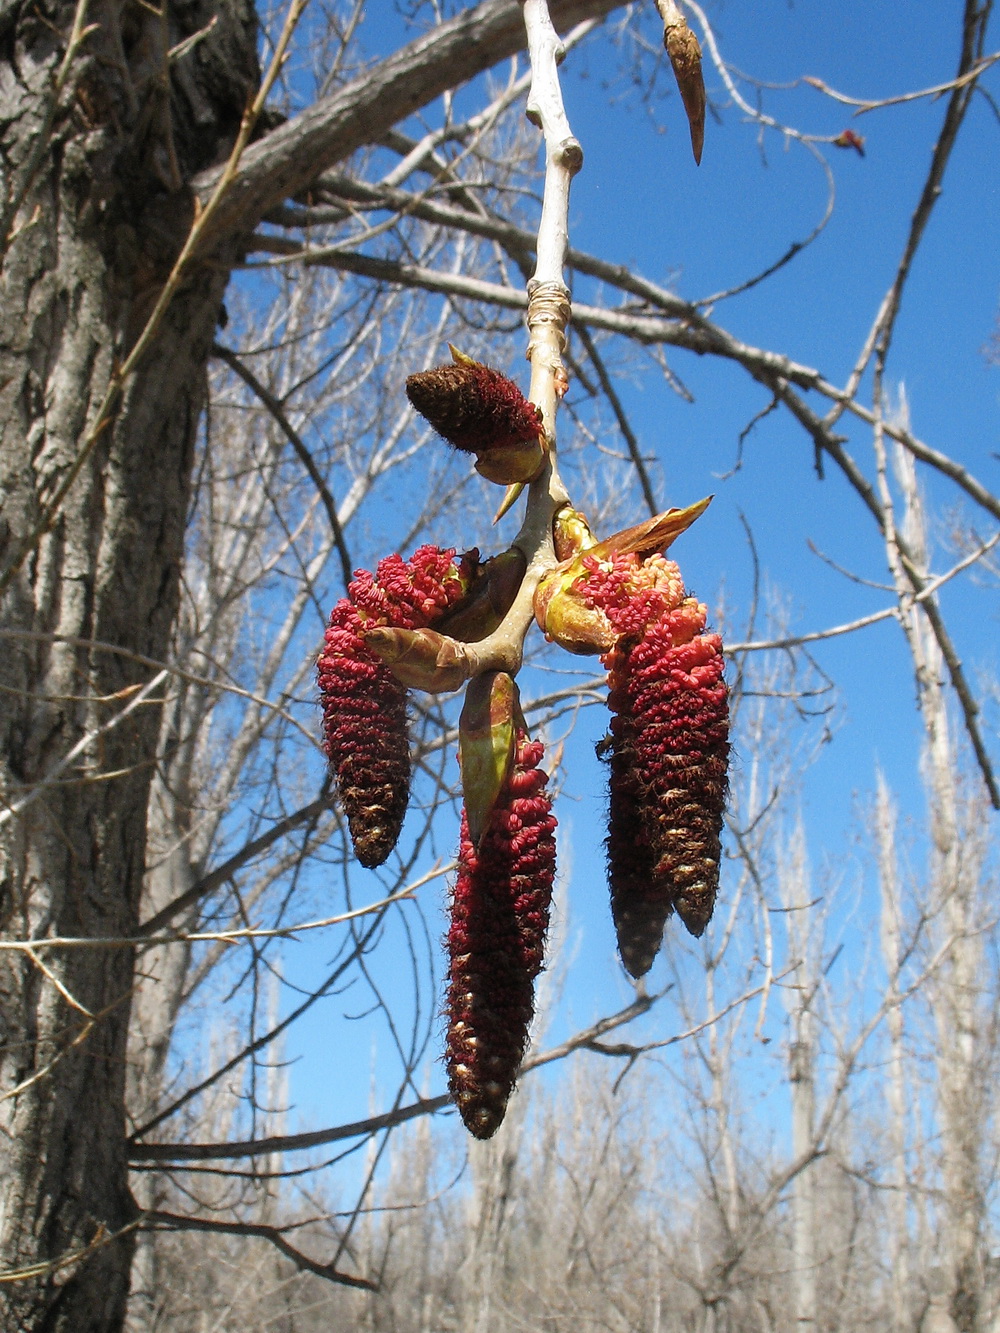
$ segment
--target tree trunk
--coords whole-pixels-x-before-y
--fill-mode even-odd
[[[904,1020],[900,996],[900,974],[903,956],[902,935],[902,909],[895,841],[896,812],[884,779],[880,772],[877,783],[876,808],[876,829],[881,900],[881,945],[886,974],[887,1029],[889,1044],[889,1059],[886,1084],[887,1142],[889,1157],[887,1179],[892,1191],[886,1203],[890,1220],[888,1239],[890,1278],[890,1333],[907,1333],[912,1327],[913,1294],[911,1289],[909,1228],[908,1224],[909,1190],[907,1175],[907,1124],[908,1106],[904,1043]]]
[[[946,953],[932,985],[932,1006],[937,1029],[938,1109],[941,1146],[941,1184],[940,1235],[950,1318],[960,1333],[978,1333],[982,1326],[984,1283],[984,1231],[986,1204],[982,1181],[985,1117],[983,1071],[985,1052],[981,1028],[982,1009],[980,973],[983,946],[978,923],[977,901],[981,861],[974,827],[961,827],[957,753],[950,733],[942,652],[922,613],[915,613],[909,636],[924,730],[923,777],[928,800],[931,877],[938,928],[945,935]],[[913,458],[897,448],[896,473],[904,498],[904,533],[923,577],[929,567],[927,528]],[[908,424],[903,398],[903,421]]]
[[[192,206],[183,182],[228,151],[256,71],[253,11],[232,6],[184,65],[169,101],[164,93],[165,51],[210,21],[209,5],[194,3],[163,21],[137,6],[126,15],[108,6],[87,14],[97,24],[33,177],[27,180],[32,148],[46,133],[45,115],[73,8],[62,4],[43,18],[33,4],[14,5],[3,14],[5,64],[0,89],[7,204],[24,192],[4,264],[0,308],[6,340],[0,352],[0,479],[3,485],[0,561],[13,576],[4,597],[0,760],[7,803],[38,797],[0,829],[0,923],[9,938],[130,936],[135,930],[145,865],[147,803],[158,729],[158,688],[112,729],[107,726],[156,673],[129,655],[165,659],[175,610],[194,438],[203,399],[205,370],[227,274],[225,263],[193,274],[46,532],[18,562],[70,468],[116,364],[127,353],[188,230]],[[5,952],[0,963],[0,1015],[5,1039],[0,1064],[0,1123],[6,1141],[0,1167],[0,1269],[38,1272],[0,1285],[3,1328],[89,1333],[121,1327],[137,1218],[127,1183],[124,1089],[134,959],[129,949]]]
[[[809,869],[804,830],[799,823],[779,872],[781,894],[787,913],[788,945],[793,980],[786,998],[790,1022],[788,1077],[791,1102],[793,1159],[804,1159],[815,1149],[815,1116],[816,1040],[813,1004],[818,985],[817,947],[812,936],[819,924],[811,919],[813,909],[810,899]],[[817,1278],[818,1250],[816,1224],[816,1184],[814,1163],[800,1168],[793,1181],[791,1207],[793,1283],[795,1328],[800,1333],[815,1333],[817,1326]]]

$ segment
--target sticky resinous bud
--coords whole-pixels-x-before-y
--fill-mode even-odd
[[[658,6],[664,19],[664,45],[673,69],[688,121],[693,154],[696,164],[700,164],[703,149],[706,108],[706,94],[702,71],[702,56],[700,44],[677,5],[671,0],[658,0]]]
[[[547,456],[540,410],[526,399],[516,384],[502,373],[480,363],[450,346],[454,363],[408,376],[405,389],[412,405],[443,438],[459,450],[476,455],[476,470],[490,481],[504,485],[530,482],[539,474]]]
[[[382,661],[401,685],[433,693],[447,693],[458,689],[470,676],[470,666],[461,643],[451,637],[430,629],[410,630],[382,625],[363,632],[365,646]]]
[[[514,756],[516,731],[525,729],[517,688],[511,676],[504,672],[494,671],[482,674],[469,683],[460,719],[459,738],[459,753],[465,809],[470,839],[477,849],[490,820],[497,800],[507,781]]]

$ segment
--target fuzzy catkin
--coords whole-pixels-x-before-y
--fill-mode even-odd
[[[446,1060],[450,1093],[468,1130],[479,1139],[489,1139],[501,1124],[525,1049],[534,1008],[533,983],[542,967],[555,869],[555,820],[546,790],[547,776],[538,766],[544,748],[520,732],[512,768],[478,849],[473,848],[463,810],[458,873],[451,901],[451,923],[447,938],[448,965]]]
[[[705,633],[706,611],[695,599],[686,596],[677,565],[661,556],[618,555],[605,562],[583,559],[588,572],[580,581],[580,593],[591,607],[603,611],[620,639],[603,660],[609,669],[611,724],[608,857],[612,908],[622,962],[636,979],[648,972],[660,946],[666,921],[675,910],[690,933],[700,937],[712,916],[718,887],[721,831],[727,787],[728,753],[728,707],[721,642],[716,634]]]
[[[728,712],[721,643],[716,634],[702,634],[675,646],[665,624],[650,627],[642,641],[611,654],[609,704],[613,711],[610,792],[609,871],[613,913],[623,962],[632,976],[643,976],[653,963],[668,916],[675,910],[690,933],[700,937],[711,919],[718,887],[721,827],[727,786]]]
[[[475,552],[456,561],[455,552],[424,545],[408,561],[395,554],[380,561],[375,572],[357,570],[345,597],[334,606],[317,666],[323,716],[323,744],[347,820],[355,853],[361,864],[371,869],[383,864],[396,844],[409,799],[410,765],[406,713],[406,690],[364,642],[363,630],[386,625],[413,630],[430,626],[466,593],[478,565]]]
[[[516,443],[537,440],[541,427],[538,409],[526,399],[516,384],[500,372],[481,364],[460,363],[436,368],[409,376],[406,383],[407,396],[414,407],[444,439],[460,450],[467,452],[484,453]]]

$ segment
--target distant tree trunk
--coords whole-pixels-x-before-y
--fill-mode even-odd
[[[782,899],[787,912],[789,957],[794,966],[788,996],[790,1027],[788,1070],[792,1111],[792,1150],[795,1161],[806,1156],[814,1148],[816,1039],[813,1007],[818,980],[816,965],[817,951],[811,937],[811,914],[809,872],[804,831],[799,823],[780,871]],[[810,1163],[798,1172],[792,1184],[792,1231],[795,1325],[797,1333],[815,1333],[817,1326],[817,1273],[818,1253],[816,1227],[815,1168]]]
[[[938,1104],[942,1150],[941,1173],[941,1236],[950,1315],[960,1333],[979,1333],[984,1281],[983,1227],[985,1214],[981,1161],[983,1142],[984,1091],[980,1063],[986,1053],[981,1049],[979,975],[982,949],[977,917],[979,866],[976,838],[960,830],[958,765],[949,729],[943,655],[921,612],[913,612],[909,639],[914,658],[925,737],[923,763],[932,844],[930,858],[932,885],[939,929],[948,949],[931,989],[937,1035]],[[912,457],[898,450],[895,469],[905,500],[904,532],[922,572],[928,567],[926,525]]]
[[[890,1046],[886,1088],[888,1123],[887,1135],[890,1158],[888,1181],[892,1192],[889,1196],[890,1232],[888,1244],[891,1292],[891,1333],[908,1333],[912,1326],[913,1294],[911,1290],[908,1214],[909,1195],[906,1164],[907,1132],[907,1103],[903,1039],[904,1023],[899,997],[900,991],[899,978],[902,956],[902,910],[895,842],[896,813],[882,773],[878,775],[876,801],[876,829],[881,897],[881,938],[883,958],[887,976],[887,1026]]]
[[[158,690],[114,729],[88,741],[155,673],[127,655],[165,659],[176,603],[194,438],[204,394],[206,364],[228,271],[221,265],[197,270],[171,309],[155,347],[139,370],[45,535],[19,567],[3,601],[3,627],[36,637],[11,638],[3,644],[0,761],[7,802],[26,795],[77,744],[76,762],[0,832],[2,929],[15,937],[129,935],[135,928],[145,865],[147,803],[158,725]],[[125,15],[101,4],[88,17],[101,24],[31,181],[25,175],[32,148],[45,133],[45,112],[73,6],[60,3],[44,15],[28,3],[6,7],[3,22],[7,77],[0,84],[7,203],[27,184],[4,265],[0,310],[5,336],[0,355],[0,477],[3,493],[0,560],[8,571],[68,472],[117,362],[127,353],[188,230],[192,203],[183,181],[227,152],[257,73],[252,9],[228,2],[211,36],[184,63],[186,95],[164,96],[166,49],[207,24],[212,7],[199,3],[162,22],[138,6]],[[0,1269],[53,1264],[33,1279],[0,1285],[3,1328],[89,1333],[120,1328],[127,1293],[135,1211],[127,1186],[123,1100],[134,959],[122,949],[4,954],[0,968],[2,1131]],[[119,646],[124,654],[88,646],[93,641]],[[88,1263],[65,1261],[94,1246]]]

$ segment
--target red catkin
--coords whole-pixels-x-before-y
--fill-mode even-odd
[[[623,965],[637,979],[649,970],[659,948],[667,918],[675,910],[690,933],[700,937],[712,916],[718,885],[721,831],[727,786],[728,752],[728,711],[721,640],[705,631],[705,607],[685,595],[676,564],[657,556],[641,562],[635,556],[617,556],[600,568],[595,562],[585,586],[590,602],[604,611],[621,638],[604,660],[609,669],[611,721],[610,794],[608,853],[612,907]]]
[[[477,851],[472,844],[463,810],[458,873],[451,901],[451,923],[447,938],[448,965],[446,1060],[450,1093],[468,1130],[477,1138],[489,1139],[501,1124],[525,1049],[534,1008],[533,983],[542,967],[555,869],[555,819],[546,790],[547,776],[538,766],[543,750],[542,743],[530,741],[520,732],[512,768]]]
[[[537,440],[541,429],[539,410],[526,399],[516,384],[500,372],[479,363],[461,363],[439,367],[409,376],[406,383],[406,392],[412,405],[446,441],[464,452],[486,453],[494,449]]]
[[[407,562],[395,554],[380,561],[375,572],[357,570],[347,594],[333,607],[317,669],[323,715],[323,744],[347,820],[355,852],[362,865],[373,869],[384,862],[396,844],[408,803],[410,768],[406,715],[406,689],[364,644],[362,630],[385,625],[411,629],[428,628],[465,594],[477,566],[476,551],[456,561],[455,552],[424,545]]]

